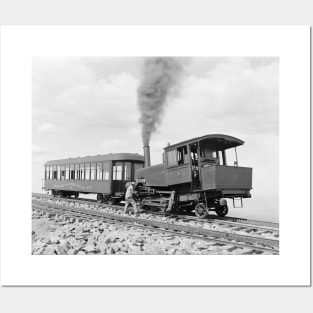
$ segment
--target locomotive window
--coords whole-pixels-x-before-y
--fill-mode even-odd
[[[122,180],[122,172],[123,166],[122,162],[117,162],[113,167],[113,180]]]
[[[125,162],[124,165],[124,180],[127,181],[131,181],[131,164],[133,163],[129,162]]]
[[[61,166],[57,166],[57,179],[60,180],[61,178]]]
[[[79,175],[80,179],[80,180],[84,180],[85,178],[85,169],[84,164],[81,164],[79,165],[80,169],[80,177]]]
[[[65,165],[62,165],[61,168],[61,180],[65,180]]]
[[[70,179],[73,180],[75,179],[75,175],[74,164],[70,164]]]
[[[68,163],[66,166],[66,171],[65,175],[66,173],[65,179],[68,180],[69,180],[70,175],[69,174],[70,172],[69,171],[70,169]]]
[[[96,163],[91,163],[91,167],[90,178],[91,180],[95,180],[96,178]]]
[[[85,166],[85,180],[90,180],[90,163],[86,163]]]
[[[110,166],[109,162],[104,162],[103,165],[103,180],[109,180]]]
[[[103,167],[102,163],[97,163],[97,178],[95,179],[100,180],[104,179],[103,178]]]
[[[80,175],[79,170],[79,164],[75,164],[74,166],[75,172],[75,179],[78,180],[80,179],[79,173]]]
[[[177,151],[178,165],[188,164],[186,163],[188,163],[187,146],[184,146],[177,149]]]
[[[173,150],[167,152],[167,155],[168,167],[177,165],[177,152],[176,150],[177,149]]]

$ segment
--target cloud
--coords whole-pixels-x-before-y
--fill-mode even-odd
[[[33,145],[32,148],[32,153],[37,155],[48,154],[49,154],[49,152],[47,148],[41,146],[37,146]]]
[[[46,122],[46,123],[41,124],[38,128],[38,132],[43,133],[57,133],[62,132],[66,129],[64,127],[55,125],[56,124]]]
[[[202,75],[197,75],[191,74],[185,78],[180,98],[172,101],[168,106],[163,118],[163,127],[167,128],[164,132],[171,133],[170,128],[173,129],[173,121],[177,121],[175,129],[180,125],[193,125],[191,131],[195,130],[195,136],[208,133],[224,132],[242,134],[253,134],[274,133],[278,135],[279,100],[278,77],[278,59],[275,58],[262,62],[255,59],[253,63],[246,59],[229,58],[222,61],[220,59],[213,65],[211,61],[206,71],[203,64]]]
[[[35,120],[43,120],[48,119],[50,124],[62,125],[66,125],[67,129],[72,129],[78,127],[86,127],[117,128],[136,123],[139,117],[136,107],[136,92],[138,84],[138,79],[131,74],[125,71],[115,72],[110,72],[106,76],[98,74],[95,70],[95,65],[91,66],[86,60],[78,58],[71,58],[67,59],[59,58],[35,58],[33,61],[33,115]],[[49,125],[41,125],[38,130],[45,131],[53,131],[53,127]],[[56,131],[62,130],[58,127]]]

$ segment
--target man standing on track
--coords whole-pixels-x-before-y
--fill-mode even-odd
[[[138,215],[139,212],[138,211],[137,205],[135,200],[133,199],[134,189],[135,182],[131,182],[131,183],[128,187],[126,191],[125,198],[125,202],[124,213],[127,213],[129,205],[131,204],[134,208],[134,214],[137,215]]]

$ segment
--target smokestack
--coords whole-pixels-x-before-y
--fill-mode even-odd
[[[150,155],[150,146],[147,145],[143,147],[144,151],[144,167],[147,168],[145,167],[149,167],[151,166]]]

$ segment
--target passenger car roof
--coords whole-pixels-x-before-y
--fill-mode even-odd
[[[231,136],[220,134],[208,134],[210,135],[206,135],[199,137],[194,138],[184,141],[171,145],[168,146],[164,148],[165,151],[185,145],[190,144],[201,141],[206,141],[211,143],[212,145],[217,147],[221,149],[228,149],[234,147],[240,146],[241,145],[245,142],[237,138]]]
[[[63,159],[57,160],[53,160],[49,161],[44,164],[45,166],[58,165],[70,164],[87,163],[96,162],[109,161],[111,160],[116,161],[123,160],[140,161],[144,161],[144,157],[142,155],[129,153],[111,153],[109,154],[103,155],[91,156],[72,158]]]

